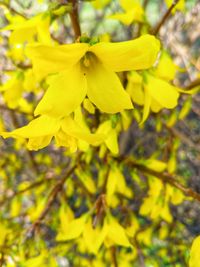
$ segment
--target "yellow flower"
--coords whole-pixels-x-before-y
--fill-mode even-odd
[[[177,103],[179,96],[179,90],[177,87],[173,86],[169,83],[148,73],[144,73],[144,78],[138,74],[133,72],[133,73],[129,75],[129,82],[127,86],[127,90],[131,97],[133,101],[139,105],[144,105],[142,124],[146,120],[149,114],[150,109],[154,112],[158,112],[164,108],[173,109],[179,103]]]
[[[35,110],[35,115],[43,114],[55,117],[62,117],[68,115],[76,109],[82,102],[87,94],[90,101],[98,107],[102,111],[108,113],[114,113],[122,111],[125,109],[132,109],[132,104],[129,95],[125,92],[119,79],[115,72],[149,68],[155,62],[160,45],[158,40],[153,36],[149,35],[145,35],[135,40],[115,43],[97,43],[92,45],[89,43],[79,43],[55,46],[56,47],[38,44],[27,47],[27,55],[32,59],[33,65],[33,70],[38,80],[46,77],[49,74],[57,74],[51,75],[47,81],[49,88]]]
[[[200,236],[197,236],[193,241],[192,246],[190,251],[189,266],[190,267],[198,267],[199,265],[199,259],[200,243]]]
[[[9,108],[13,109],[19,106],[19,103],[22,96],[23,88],[23,74],[22,72],[18,72],[16,73],[12,73],[9,80],[5,82],[1,87],[0,85],[0,91],[4,92],[3,96],[5,101]]]
[[[144,19],[144,11],[139,1],[135,0],[120,0],[120,4],[122,8],[124,11],[124,13],[117,13],[108,17],[111,19],[115,19],[118,20],[124,24],[126,25],[130,25],[133,21],[142,22]]]
[[[1,30],[11,30],[12,32],[10,36],[9,37],[9,44],[12,45],[22,44],[25,42],[34,42],[35,40],[35,36],[37,36],[38,41],[44,43],[52,43],[52,39],[51,39],[49,30],[50,22],[50,16],[46,14],[42,13],[28,20],[22,17],[17,15],[15,16],[9,16],[8,18],[10,22],[10,24],[9,24]]]
[[[178,71],[179,67],[174,63],[172,58],[169,53],[166,52],[168,51],[162,51],[158,64],[155,69],[154,72],[155,75],[160,78],[165,80],[169,81],[174,79],[177,71]]]
[[[78,144],[78,140],[82,140],[90,144],[96,145],[100,143],[104,140],[105,136],[102,134],[92,134],[84,128],[83,128],[69,116],[62,119],[49,117],[45,115],[37,118],[33,120],[27,125],[23,127],[17,129],[11,132],[2,132],[1,135],[5,138],[11,137],[16,138],[29,138],[27,146],[29,150],[37,150],[43,148],[49,144],[54,135],[57,145],[62,146],[69,147],[72,152],[76,151]]]
[[[69,215],[65,213],[61,218],[61,225],[60,230],[56,238],[59,241],[65,241],[80,238],[82,237],[81,241],[81,245],[85,244],[86,248],[90,253],[97,254],[99,250],[103,243],[104,243],[106,247],[110,247],[114,245],[118,245],[123,247],[132,248],[132,245],[129,240],[125,230],[110,213],[106,214],[102,228],[98,226],[96,228],[92,227],[92,222],[90,216],[89,218],[89,213],[84,214],[78,218],[69,218]]]

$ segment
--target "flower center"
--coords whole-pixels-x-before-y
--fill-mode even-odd
[[[91,53],[93,52],[88,51],[81,59],[81,64],[84,68],[88,68],[91,67],[96,60],[96,58],[95,54]]]

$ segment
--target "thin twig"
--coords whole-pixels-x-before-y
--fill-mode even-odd
[[[0,263],[0,267],[2,267],[4,264],[4,260],[5,260],[4,256],[4,252],[1,252]]]
[[[114,267],[118,267],[117,257],[116,252],[116,247],[114,246],[113,245],[110,249],[111,253],[111,257],[112,261]]]
[[[25,188],[18,191],[15,191],[12,193],[13,194],[5,198],[0,202],[0,206],[4,204],[4,203],[13,199],[13,198],[22,194],[33,189],[42,185],[46,182],[49,182],[55,179],[53,178],[49,179],[43,179],[35,182],[26,187]]]
[[[135,247],[136,247],[138,255],[138,259],[140,264],[140,267],[145,267],[145,262],[144,255],[141,248],[140,247],[139,243],[137,239],[137,235],[144,229],[139,229],[136,233],[133,239],[133,242],[132,242],[134,246]]]
[[[186,86],[184,88],[189,90],[190,89],[194,88],[198,86],[200,86],[200,78],[199,78],[195,80],[190,83]]]
[[[4,2],[0,1],[0,6],[3,6],[10,10],[11,12],[15,13],[15,14],[20,16],[26,19],[27,19],[26,15],[24,14],[22,14],[16,10],[12,7],[11,7],[9,3]]]
[[[196,200],[200,202],[200,194],[194,191],[192,188],[186,187],[180,183],[177,179],[177,176],[173,175],[170,174],[166,172],[162,173],[151,169],[142,164],[139,163],[130,158],[128,158],[121,156],[123,157],[116,158],[116,159],[118,162],[126,164],[127,166],[135,168],[147,175],[152,175],[166,183],[167,183],[183,192],[185,195],[191,197]]]
[[[36,220],[28,230],[26,236],[28,237],[32,237],[35,232],[41,224],[41,223],[45,218],[52,206],[58,194],[62,189],[64,184],[77,167],[79,165],[75,164],[74,166],[70,168],[67,172],[56,184],[51,191],[48,197],[48,200],[45,207],[39,216]]]
[[[145,10],[148,4],[149,0],[144,0],[143,5],[143,7]]]
[[[170,15],[172,10],[173,10],[173,9],[177,4],[179,1],[180,0],[174,0],[170,7],[169,8],[165,13],[161,20],[160,21],[151,32],[153,33],[151,34],[157,35],[160,29],[166,21]]]
[[[78,4],[76,0],[72,0],[70,1],[72,4],[72,11],[70,13],[70,17],[72,24],[75,36],[75,39],[78,39],[81,35],[81,30],[79,21],[78,10]]]
[[[196,151],[200,152],[200,147],[196,142],[196,144],[187,136],[175,128],[171,127],[169,127],[165,124],[167,123],[163,123],[163,124],[166,128],[167,130],[171,132],[172,135],[179,138],[182,142],[183,143],[187,145]]]

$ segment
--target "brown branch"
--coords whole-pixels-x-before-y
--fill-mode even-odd
[[[145,261],[143,253],[141,248],[140,247],[139,243],[137,239],[137,235],[141,232],[142,232],[143,229],[139,229],[136,233],[134,237],[132,242],[133,246],[137,249],[138,256],[138,260],[140,264],[140,267],[145,267]]]
[[[31,184],[25,188],[21,190],[17,191],[15,191],[12,193],[13,194],[5,198],[1,201],[0,202],[0,206],[1,206],[6,202],[11,200],[15,197],[24,193],[33,189],[42,185],[46,182],[49,182],[55,179],[53,178],[49,179],[43,179],[35,182]]]
[[[113,245],[110,249],[112,262],[114,267],[118,267],[117,257],[116,252],[116,247],[114,246]]]
[[[200,194],[196,192],[191,188],[188,188],[183,185],[176,179],[177,177],[176,175],[176,177],[166,172],[162,173],[151,169],[142,164],[140,164],[129,158],[130,159],[123,159],[122,157],[118,159],[118,161],[123,162],[130,167],[132,167],[136,168],[140,171],[146,174],[146,175],[150,175],[154,176],[159,179],[166,183],[167,183],[183,192],[185,195],[191,197],[196,200],[200,202]]]
[[[143,7],[145,10],[148,4],[149,0],[144,0],[143,5]]]
[[[195,80],[190,83],[186,86],[184,88],[188,90],[198,86],[200,86],[200,78],[199,78]]]
[[[200,152],[200,147],[199,145],[194,143],[190,138],[175,128],[171,127],[169,127],[165,124],[167,123],[163,123],[163,124],[168,131],[170,131],[170,132],[174,137],[178,137],[182,142],[183,143],[187,145],[193,149],[199,152]]]
[[[93,228],[96,228],[97,224],[102,224],[103,222],[103,220],[105,216],[105,214],[107,207],[105,194],[100,194],[95,203],[93,210],[95,210],[96,213],[92,223]]]
[[[8,3],[0,1],[0,7],[2,5],[3,6],[10,10],[12,13],[16,13],[15,14],[20,16],[26,19],[27,19],[26,15],[24,14],[22,14],[8,4]]]
[[[174,0],[170,7],[168,9],[163,16],[160,21],[151,32],[152,32],[152,34],[156,35],[158,34],[160,29],[166,21],[170,15],[172,10],[177,4],[179,1],[180,0]]]
[[[0,267],[2,267],[3,266],[5,262],[4,263],[5,259],[4,256],[4,252],[1,252],[0,265]]]
[[[70,0],[70,1],[72,4],[72,11],[70,13],[70,17],[74,32],[75,36],[75,39],[77,39],[81,36],[81,32],[79,20],[78,11],[78,4],[76,0]]]
[[[49,194],[48,199],[48,200],[45,207],[39,216],[36,220],[28,230],[26,235],[28,238],[33,236],[33,235],[40,225],[45,218],[52,206],[57,196],[62,189],[66,181],[74,171],[77,167],[78,165],[77,163],[72,167],[70,168],[64,176],[60,179],[58,181]]]

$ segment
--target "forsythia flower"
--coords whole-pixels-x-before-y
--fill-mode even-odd
[[[142,124],[147,118],[151,109],[154,112],[158,112],[164,108],[172,109],[178,104],[177,102],[179,97],[179,93],[182,92],[179,88],[172,85],[168,82],[174,79],[176,72],[178,68],[173,62],[171,58],[167,52],[163,51],[161,55],[160,60],[156,68],[152,69],[149,73],[145,72],[141,75],[136,72],[131,72],[128,76],[128,83],[126,88],[133,101],[139,105],[144,105]],[[168,71],[166,73],[166,67]]]
[[[140,3],[136,0],[120,0],[120,4],[124,11],[124,13],[117,13],[108,17],[111,19],[115,19],[118,20],[124,24],[127,25],[129,25],[134,21],[142,22],[144,19],[144,11]]]
[[[59,241],[65,241],[80,238],[82,237],[82,241],[85,245],[87,249],[90,253],[97,254],[99,250],[103,243],[106,247],[110,247],[114,245],[118,245],[132,249],[132,245],[129,240],[125,230],[109,212],[104,218],[104,222],[102,227],[93,228],[92,225],[91,219],[89,218],[89,214],[83,214],[81,217],[73,219],[71,215],[71,218],[65,214],[65,218],[61,213],[60,220],[61,218],[61,225],[60,230],[56,238]]]
[[[11,132],[2,132],[1,135],[5,138],[11,137],[18,138],[27,138],[29,139],[27,147],[31,150],[37,150],[42,148],[48,145],[53,137],[54,136],[58,145],[61,146],[69,147],[71,151],[76,151],[78,144],[79,139],[84,141],[90,144],[96,145],[100,143],[104,140],[105,136],[102,134],[92,134],[84,128],[84,129],[76,122],[72,118],[68,116],[62,119],[58,118],[54,118],[44,115],[31,121],[28,125],[17,129]]]
[[[8,30],[12,30],[11,34],[9,38],[9,44],[12,45],[17,45],[22,44],[25,42],[34,42],[35,40],[35,36],[37,36],[38,41],[44,43],[49,43],[51,44],[52,42],[49,31],[50,21],[50,16],[44,13],[42,13],[28,20],[20,16],[12,16],[8,18],[10,22],[10,24],[3,28],[1,31]]]
[[[197,267],[199,264],[199,259],[200,243],[200,236],[196,237],[193,241],[192,246],[190,252],[189,267]]]
[[[87,95],[90,101],[98,107],[102,111],[108,113],[116,113],[133,107],[129,96],[123,87],[118,77],[115,72],[144,69],[151,67],[155,61],[160,47],[159,41],[153,36],[149,35],[145,35],[135,40],[116,43],[96,43],[92,45],[89,43],[79,43],[55,46],[50,46],[38,44],[27,47],[27,54],[32,60],[33,66],[33,70],[38,80],[44,78],[49,74],[56,74],[48,77],[47,82],[49,85],[48,89],[36,108],[35,115],[48,115],[54,117],[60,117],[67,116],[79,106]]]

